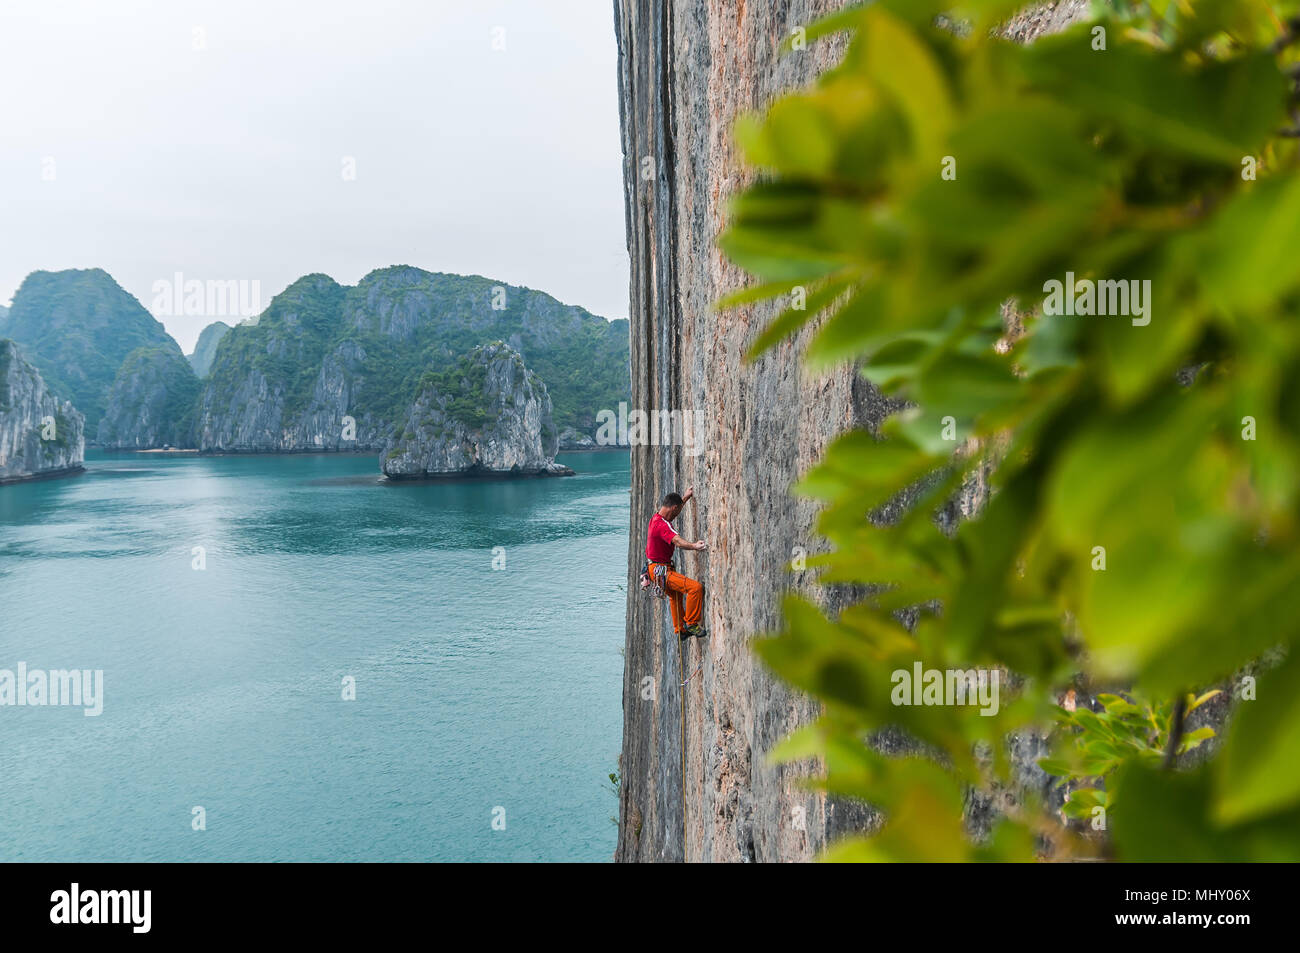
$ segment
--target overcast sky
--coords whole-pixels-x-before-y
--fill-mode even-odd
[[[102,267],[152,310],[155,281],[184,279],[260,281],[262,304],[302,274],[321,271],[348,285],[375,268],[402,263],[437,271],[478,274],[542,290],[607,317],[626,317],[628,298],[612,4],[609,0],[166,0],[2,0],[0,18],[0,304],[8,304],[26,273],[39,269]],[[187,352],[213,315],[157,315]]]

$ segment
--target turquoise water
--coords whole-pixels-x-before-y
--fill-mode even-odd
[[[0,487],[0,669],[103,669],[105,709],[98,718],[71,707],[0,707],[0,859],[33,861],[232,860],[609,860],[614,850],[616,801],[608,786],[620,750],[623,619],[628,517],[628,457],[614,452],[564,455],[578,477],[390,486],[378,483],[375,458],[338,455],[199,457],[90,454],[83,477]],[[342,700],[344,677],[355,678],[355,701]],[[192,830],[194,807],[206,811],[206,830]],[[204,547],[206,569],[193,569],[194,547]],[[494,547],[503,547],[505,569],[493,570]]]

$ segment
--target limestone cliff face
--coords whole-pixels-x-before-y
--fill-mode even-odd
[[[415,397],[415,385],[426,371],[442,371],[472,347],[499,340],[513,346],[548,384],[557,425],[592,432],[600,409],[616,407],[627,395],[627,326],[625,321],[608,321],[535,290],[498,283],[483,277],[432,273],[406,265],[372,271],[357,286],[343,287],[325,275],[307,275],[276,296],[257,322],[233,327],[219,339],[199,404],[197,428],[200,450],[214,452],[264,452],[381,450]]]
[[[817,710],[813,704],[770,677],[749,650],[755,635],[778,628],[780,594],[792,581],[787,569],[795,547],[813,548],[814,508],[789,499],[789,485],[818,458],[833,436],[858,422],[867,409],[847,369],[817,380],[801,373],[795,347],[783,345],[755,364],[742,365],[742,354],[776,312],[767,306],[717,313],[712,302],[748,282],[714,247],[729,197],[746,181],[730,130],[737,115],[761,107],[780,91],[808,83],[843,50],[837,42],[819,43],[795,55],[778,56],[778,45],[791,31],[840,6],[830,0],[776,0],[766,3],[621,0],[617,7],[628,246],[631,259],[632,406],[648,410],[705,411],[704,451],[693,456],[677,446],[633,447],[629,581],[643,559],[646,524],[664,492],[694,485],[699,503],[681,516],[682,535],[709,541],[709,553],[684,555],[681,569],[705,582],[706,645],[690,644],[684,664],[663,603],[629,585],[618,860],[765,861],[810,858],[844,820],[823,798],[801,790],[791,769],[766,765],[765,752]],[[682,747],[681,700],[685,706],[685,758]]]
[[[591,437],[572,428],[565,428],[559,435],[559,446],[560,450],[579,451],[595,450],[599,446]]]
[[[75,473],[82,469],[84,454],[84,417],[67,401],[61,401],[49,392],[40,374],[24,360],[14,342],[0,339],[0,483]]]
[[[396,436],[381,456],[383,474],[391,479],[417,479],[462,473],[503,474],[559,474],[567,469],[553,464],[559,439],[552,419],[552,404],[544,383],[526,367],[519,352],[500,342],[475,348],[451,371],[427,378]]]
[[[809,83],[843,53],[843,38],[820,41],[783,56],[777,47],[793,30],[845,5],[841,0],[687,0],[616,0],[628,247],[632,265],[630,317],[633,407],[649,410],[704,410],[704,450],[696,456],[672,446],[633,447],[623,738],[617,860],[766,861],[810,859],[832,839],[873,823],[869,810],[804,791],[794,768],[767,765],[765,754],[792,729],[816,715],[816,705],[773,679],[750,652],[753,637],[777,629],[782,592],[796,589],[834,610],[841,594],[811,587],[801,574],[788,572],[793,554],[817,551],[814,505],[790,498],[789,486],[816,461],[834,436],[851,427],[876,427],[892,407],[847,367],[814,379],[800,368],[801,340],[783,344],[748,366],[740,358],[778,311],[770,304],[715,313],[712,302],[750,282],[714,247],[729,198],[748,181],[730,131],[737,115],[762,107],[780,92]],[[706,645],[692,642],[682,660],[665,604],[639,592],[634,577],[642,562],[646,525],[664,491],[695,486],[699,503],[681,515],[680,533],[709,541],[709,554],[684,554],[680,568],[705,583]],[[1008,32],[1022,41],[1081,15],[1084,0],[1072,0],[1020,16]],[[986,488],[974,484],[955,502],[951,520],[977,509]]]
[[[94,439],[113,381],[126,356],[139,347],[176,346],[162,324],[103,270],[97,269],[32,272],[26,277],[15,294],[3,334],[18,344],[29,363],[36,367],[49,387],[63,399],[71,400],[85,416],[90,438]]]
[[[108,394],[105,410],[98,427],[97,442],[106,449],[134,450],[167,447],[193,447],[195,443],[193,425],[195,405],[201,385],[197,376],[177,345],[170,342],[165,346],[137,349],[126,357]]]

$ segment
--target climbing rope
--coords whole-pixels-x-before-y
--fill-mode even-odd
[[[686,789],[686,753],[685,714],[686,693],[685,680],[679,693],[679,707],[681,726],[681,739],[680,743],[681,759],[681,770],[683,830],[683,863],[688,862],[687,840]],[[685,653],[689,651],[688,640],[679,640],[679,673],[685,670]]]
[[[679,693],[679,707],[681,718],[681,758],[683,837],[683,862],[689,862],[687,831],[687,791],[685,714],[687,693],[686,686],[702,669],[703,659],[698,668],[689,676],[681,682]],[[690,650],[688,645],[696,639],[679,640],[679,674],[684,674],[687,669],[687,661],[686,657]],[[698,539],[698,526],[694,494],[690,498],[691,507],[692,539]]]

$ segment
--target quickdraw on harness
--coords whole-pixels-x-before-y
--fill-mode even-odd
[[[667,593],[667,574],[671,567],[671,564],[652,563],[646,562],[643,567],[640,577],[640,587],[642,591],[649,589],[658,597],[663,598]]]

